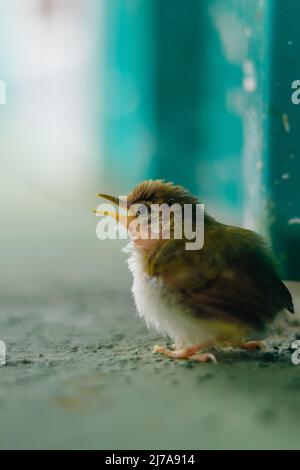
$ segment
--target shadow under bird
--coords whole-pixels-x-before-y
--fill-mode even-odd
[[[137,185],[129,194],[125,206],[121,199],[104,194],[97,195],[118,205],[127,212],[125,216],[120,213],[94,211],[99,214],[113,216],[128,229],[132,239],[127,248],[129,255],[128,264],[133,276],[132,291],[139,316],[160,334],[170,338],[174,343],[173,350],[162,346],[155,346],[154,351],[175,359],[185,359],[190,358],[200,362],[217,362],[210,349],[227,345],[248,349],[255,349],[261,346],[258,340],[268,334],[276,317],[283,311],[294,313],[293,302],[289,291],[279,277],[275,260],[270,248],[261,236],[252,231],[220,223],[207,214],[204,214],[204,246],[198,250],[187,250],[185,237],[178,239],[172,236],[172,229],[170,239],[144,239],[141,235],[141,231],[133,236],[130,232],[130,223],[136,219],[142,219],[144,229],[149,229],[151,217],[145,207],[150,209],[153,204],[178,204],[183,208],[187,203],[195,207],[200,202],[184,188],[162,180],[148,180]]]

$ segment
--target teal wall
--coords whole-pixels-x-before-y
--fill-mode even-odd
[[[237,223],[242,223],[243,188],[241,155],[243,142],[243,125],[241,116],[233,109],[228,109],[229,91],[235,92],[242,83],[241,62],[230,62],[224,54],[221,35],[214,21],[219,5],[225,5],[225,10],[230,11],[231,3],[238,3],[206,0],[165,0],[108,0],[105,10],[106,39],[104,46],[105,53],[104,120],[105,159],[109,161],[110,175],[122,180],[125,175],[128,188],[143,178],[164,178],[183,184],[211,204],[211,210],[221,215],[225,211]]]

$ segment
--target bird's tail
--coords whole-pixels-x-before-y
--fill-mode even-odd
[[[270,335],[274,335],[278,336],[285,335],[283,336],[289,335],[300,332],[300,314],[292,314],[286,309],[278,314],[276,318],[272,323],[269,328]]]

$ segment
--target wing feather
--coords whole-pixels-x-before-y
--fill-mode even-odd
[[[270,251],[261,237],[250,231],[217,224],[221,226],[209,233],[203,248],[198,252],[185,250],[185,244],[183,240],[171,240],[162,244],[159,250],[155,250],[148,259],[148,271],[150,275],[160,277],[168,289],[177,293],[181,302],[188,306],[194,314],[208,320],[225,319],[240,322],[259,330],[264,329],[267,323],[273,320],[277,313],[285,308],[293,312],[293,303],[290,293],[279,277]]]

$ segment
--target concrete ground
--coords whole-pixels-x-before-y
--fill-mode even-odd
[[[77,449],[179,449],[300,448],[300,366],[292,365],[290,345],[300,331],[296,327],[283,339],[260,352],[224,352],[218,354],[219,364],[198,364],[191,361],[177,362],[151,354],[152,346],[163,340],[147,330],[137,317],[127,284],[130,275],[122,285],[115,289],[112,281],[101,285],[98,280],[80,283],[73,279],[67,282],[53,280],[29,293],[27,289],[19,289],[18,293],[8,291],[1,297],[0,336],[7,344],[7,365],[0,368],[0,449]],[[107,269],[108,277],[125,276],[125,267]],[[300,289],[295,283],[292,287],[299,299]]]

